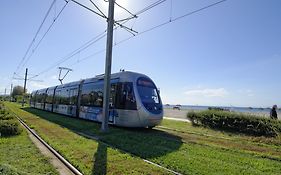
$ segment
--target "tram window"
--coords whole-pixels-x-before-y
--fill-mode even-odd
[[[60,98],[61,90],[56,90],[55,95],[55,104],[60,104]]]
[[[146,78],[139,78],[137,82],[137,87],[139,95],[143,103],[157,104],[161,103],[160,102],[159,96],[157,90],[155,86],[152,82],[152,81]]]
[[[116,102],[116,108],[120,109],[135,110],[136,108],[136,102],[134,93],[133,88],[133,84],[130,82],[126,82],[124,83],[118,83],[117,85]]]
[[[76,88],[74,89],[70,89],[69,92],[69,104],[71,105],[75,105],[77,103],[78,89]]]
[[[68,91],[65,87],[65,89],[62,89],[60,97],[60,103],[66,105],[70,104],[69,103],[68,95]]]
[[[45,93],[43,92],[39,92],[37,95],[36,102],[39,103],[44,103],[44,97]]]
[[[50,103],[49,104],[53,103],[53,95],[54,89],[50,89],[47,91],[46,98],[46,103]]]
[[[34,101],[36,104],[38,96],[38,92],[36,92],[34,96]]]
[[[36,102],[36,97],[35,99],[36,95],[36,91],[35,93],[32,93],[31,96],[31,101],[32,103]]]
[[[87,84],[82,87],[81,100],[81,105],[84,106],[89,106],[102,107],[103,101],[103,84],[97,84],[99,85],[94,84],[90,83],[92,84]]]
[[[38,92],[36,96],[36,102],[39,103],[40,101],[40,93]]]

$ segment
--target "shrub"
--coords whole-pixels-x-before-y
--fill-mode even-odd
[[[22,130],[20,128],[19,123],[16,119],[15,115],[8,112],[5,108],[1,102],[0,104],[0,136],[8,136],[20,134]]]
[[[0,110],[0,120],[8,120],[13,119],[16,117],[5,110],[1,109],[3,110]]]
[[[190,119],[193,125],[200,125],[212,128],[225,130],[230,131],[238,132],[259,136],[277,136],[280,132],[281,134],[281,121],[274,120],[267,118],[257,116],[249,115],[238,113],[225,111],[211,110],[206,110],[208,111],[194,112],[190,112],[187,114],[187,118]]]
[[[0,135],[2,136],[6,136],[17,135],[21,133],[21,128],[20,130],[19,124],[17,120],[0,120]]]

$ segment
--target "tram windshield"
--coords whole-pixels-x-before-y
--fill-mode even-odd
[[[142,77],[143,78],[139,78],[137,82],[137,87],[142,103],[147,104],[160,104],[160,99],[156,88],[154,84],[150,79]]]

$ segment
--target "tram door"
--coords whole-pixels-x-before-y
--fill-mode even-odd
[[[117,85],[116,83],[112,83],[111,86],[110,94],[109,103],[109,122],[114,124],[115,122],[115,117],[118,115],[116,111],[116,99]]]

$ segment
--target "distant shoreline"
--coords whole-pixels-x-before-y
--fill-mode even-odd
[[[164,105],[164,117],[178,118],[182,119],[186,119],[186,114],[190,111],[197,111],[208,110],[208,106],[180,106],[180,110],[178,109],[173,109],[173,106],[168,106]],[[270,116],[270,111],[271,109],[250,108],[240,107],[227,107],[223,109],[227,109],[233,112],[237,112],[244,113],[246,114],[259,116],[269,118]],[[277,111],[278,115],[279,120],[281,117],[281,111],[279,110]],[[174,106],[176,106],[175,104]]]

